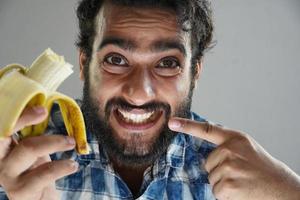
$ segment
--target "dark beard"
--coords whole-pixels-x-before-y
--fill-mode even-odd
[[[81,107],[85,120],[87,131],[95,135],[99,144],[99,148],[102,148],[107,154],[111,158],[120,165],[134,167],[138,167],[152,164],[156,160],[162,155],[165,154],[176,133],[170,130],[167,124],[169,120],[171,113],[170,105],[166,103],[153,101],[141,106],[135,106],[128,103],[122,98],[114,98],[109,100],[105,106],[105,111],[98,109],[102,107],[101,102],[96,102],[90,97],[88,79],[86,79],[84,84],[83,95],[83,101]],[[142,154],[136,142],[132,141],[132,144],[122,144],[115,138],[113,133],[115,130],[109,125],[109,117],[114,107],[120,107],[125,110],[128,110],[132,108],[139,108],[147,110],[152,110],[159,109],[164,110],[165,116],[165,121],[161,129],[159,130],[160,134],[149,146],[145,153]],[[178,106],[175,111],[175,116],[186,118],[189,118],[191,102],[190,94],[185,101]],[[139,141],[140,134],[133,134],[132,140]],[[97,113],[104,113],[104,117],[101,116]],[[130,151],[126,150],[129,145]]]

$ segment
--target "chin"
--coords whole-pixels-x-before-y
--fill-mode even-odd
[[[147,120],[135,122],[125,118],[117,111],[115,111],[110,120],[110,125],[112,129],[112,136],[116,142],[123,150],[123,154],[128,156],[132,155],[133,156],[145,156],[153,151],[153,147],[160,135],[166,121],[163,116],[164,116],[162,111],[157,111],[159,112],[154,113],[150,116],[148,122]]]

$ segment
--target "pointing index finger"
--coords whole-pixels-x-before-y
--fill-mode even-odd
[[[226,141],[232,136],[231,132],[217,125],[207,122],[200,122],[182,118],[175,117],[170,120],[168,124],[169,128],[174,131],[181,132],[200,138],[208,141],[217,145],[223,144]]]

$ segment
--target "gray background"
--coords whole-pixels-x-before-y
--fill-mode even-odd
[[[217,44],[215,48],[206,54],[204,65],[204,70],[194,97],[193,106],[194,110],[211,120],[248,133],[258,141],[272,155],[286,163],[300,175],[300,158],[299,154],[300,136],[300,105],[300,78],[300,68],[299,64],[300,56],[300,0],[221,0],[213,2],[215,24],[216,28],[215,37]],[[47,47],[53,48],[57,53],[65,55],[67,61],[75,65],[75,72],[63,85],[59,90],[72,97],[81,97],[82,84],[78,76],[78,53],[73,44],[78,33],[75,15],[76,0],[0,0],[0,66],[4,66],[13,62],[17,62],[26,65],[30,65],[34,58],[42,52]]]

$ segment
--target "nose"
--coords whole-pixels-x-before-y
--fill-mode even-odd
[[[122,91],[122,93],[125,99],[131,104],[139,106],[144,104],[154,99],[156,95],[154,87],[154,85],[149,74],[146,70],[141,70],[133,72],[132,72],[127,81],[123,86]]]

